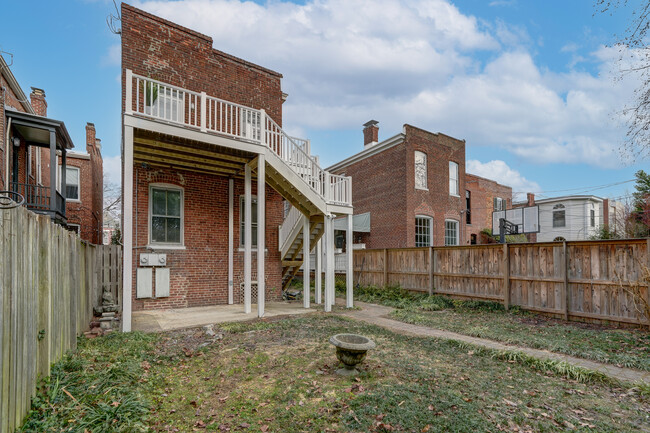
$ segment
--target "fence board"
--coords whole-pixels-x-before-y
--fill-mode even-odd
[[[640,323],[646,319],[636,310],[632,295],[622,288],[637,284],[643,276],[642,266],[648,266],[650,239],[629,240],[510,244],[505,248],[501,245],[488,245],[377,250],[356,250],[354,256],[355,280],[362,285],[382,286],[396,284],[409,290],[428,291],[433,280],[433,292],[468,298],[493,300],[535,311],[564,315],[567,319],[584,318],[625,323]],[[641,287],[641,296],[650,297],[648,285]]]

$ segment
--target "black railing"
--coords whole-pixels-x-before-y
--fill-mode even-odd
[[[25,200],[25,206],[29,209],[36,211],[46,212],[50,212],[53,210],[63,216],[65,216],[65,198],[56,190],[55,209],[51,209],[50,188],[45,186],[21,183],[15,182],[11,182],[11,190],[23,196]]]

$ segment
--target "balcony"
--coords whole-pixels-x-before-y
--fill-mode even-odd
[[[38,185],[29,184],[14,182],[10,182],[11,191],[20,195],[25,199],[24,204],[28,209],[38,213],[48,214],[56,221],[61,222],[65,222],[66,218],[65,199],[58,191],[55,191],[55,203],[51,203],[51,197],[50,188]]]
[[[126,91],[125,114],[148,118],[212,134],[219,135],[265,146],[305,182],[308,187],[325,200],[329,205],[352,206],[351,187],[351,178],[332,174],[322,169],[319,165],[316,157],[310,154],[309,141],[288,136],[266,112],[209,96],[205,93],[192,91],[138,75],[126,70]]]

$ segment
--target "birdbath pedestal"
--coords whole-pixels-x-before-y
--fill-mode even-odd
[[[376,346],[374,342],[368,338],[357,334],[338,334],[330,337],[330,343],[336,347],[336,354],[339,361],[344,364],[344,368],[341,368],[336,371],[336,374],[348,376],[355,375],[359,373],[355,367],[365,359],[368,350],[374,349]]]

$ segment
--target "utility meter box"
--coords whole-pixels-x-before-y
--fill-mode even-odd
[[[140,259],[139,264],[141,267],[156,266],[164,267],[167,264],[166,259],[166,254],[158,253],[140,253]]]

